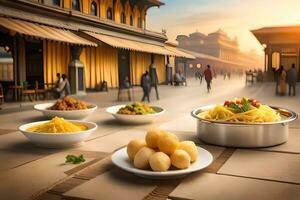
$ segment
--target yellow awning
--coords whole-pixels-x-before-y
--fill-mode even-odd
[[[44,39],[72,44],[78,45],[97,46],[97,44],[80,37],[70,31],[39,24],[16,19],[1,17],[0,18],[0,26],[1,26],[14,32],[11,33],[13,34],[18,33],[20,34],[38,38],[39,39]]]
[[[164,45],[161,46],[144,42],[127,39],[119,37],[112,36],[101,34],[85,31],[83,32],[101,41],[111,46],[116,48],[120,48],[130,50],[143,52],[150,53],[165,55],[176,56],[176,53],[165,48]]]
[[[170,51],[173,51],[176,55],[176,57],[181,57],[191,59],[195,59],[196,57],[190,54],[186,53],[175,47],[168,45],[167,45],[164,47]]]

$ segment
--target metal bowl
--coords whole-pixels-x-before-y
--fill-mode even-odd
[[[206,111],[215,107],[215,105],[210,105],[208,106],[200,107],[196,109],[191,113],[193,117],[197,119],[197,134],[200,140],[207,143],[217,145],[231,147],[253,148],[258,147],[266,147],[278,145],[286,142],[288,139],[289,130],[288,129],[289,123],[297,119],[298,115],[294,112],[286,109],[270,106],[282,115],[282,120],[274,122],[258,123],[248,123],[230,122],[226,122],[203,119],[199,118],[198,115],[200,113]]]

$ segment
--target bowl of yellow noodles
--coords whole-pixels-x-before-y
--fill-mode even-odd
[[[87,137],[89,137],[91,133],[97,129],[97,124],[90,122],[81,121],[75,120],[67,120],[57,117],[55,117],[50,120],[46,121],[42,121],[25,124],[19,127],[19,131],[25,135],[30,141],[37,145],[50,148],[54,148],[71,147],[81,145]]]
[[[289,123],[297,119],[298,115],[294,112],[283,108],[271,106],[261,103],[254,99],[246,98],[241,98],[233,100],[226,101],[222,104],[203,106],[192,111],[192,116],[197,119],[197,134],[200,140],[207,143],[217,145],[231,147],[236,147],[251,148],[272,146],[282,144],[288,140],[288,129]]]

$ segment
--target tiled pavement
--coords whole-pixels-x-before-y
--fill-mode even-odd
[[[27,139],[17,131],[17,127],[23,123],[43,119],[39,113],[31,110],[31,103],[22,106],[24,111],[12,112],[0,111],[0,163],[0,199],[41,199],[45,200],[56,199],[167,199],[217,199],[255,199],[274,200],[285,199],[299,199],[300,193],[300,176],[299,172],[300,156],[300,124],[298,120],[291,125],[289,142],[279,146],[261,149],[242,150],[205,145],[197,140],[195,133],[195,121],[188,115],[192,109],[202,105],[218,103],[226,99],[244,96],[253,97],[272,105],[282,106],[300,112],[300,102],[297,97],[274,97],[272,84],[258,85],[254,87],[244,87],[244,81],[236,79],[226,82],[216,79],[214,83],[214,89],[210,95],[205,92],[205,86],[192,81],[188,87],[178,87],[164,86],[160,87],[161,100],[152,102],[167,109],[166,113],[157,123],[150,125],[134,126],[121,125],[117,123],[104,111],[106,106],[117,104],[115,90],[108,93],[92,93],[80,98],[95,103],[100,107],[94,115],[90,116],[87,120],[96,122],[99,126],[98,130],[87,140],[85,145],[75,149],[66,149],[62,150],[38,148],[29,143]],[[149,126],[156,126],[173,132],[183,139],[195,140],[197,144],[211,152],[214,156],[214,163],[204,170],[190,175],[185,178],[169,181],[157,181],[141,179],[114,167],[111,162],[109,155],[115,150],[127,144],[130,139],[142,137]],[[63,164],[64,158],[69,153],[83,153],[88,161],[77,166]],[[7,106],[7,111],[16,109],[12,104]],[[140,90],[136,89],[135,97],[140,96]]]

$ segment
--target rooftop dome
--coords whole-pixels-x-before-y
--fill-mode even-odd
[[[206,37],[206,35],[200,32],[196,31],[196,32],[190,34],[189,36],[192,38],[202,38]]]

